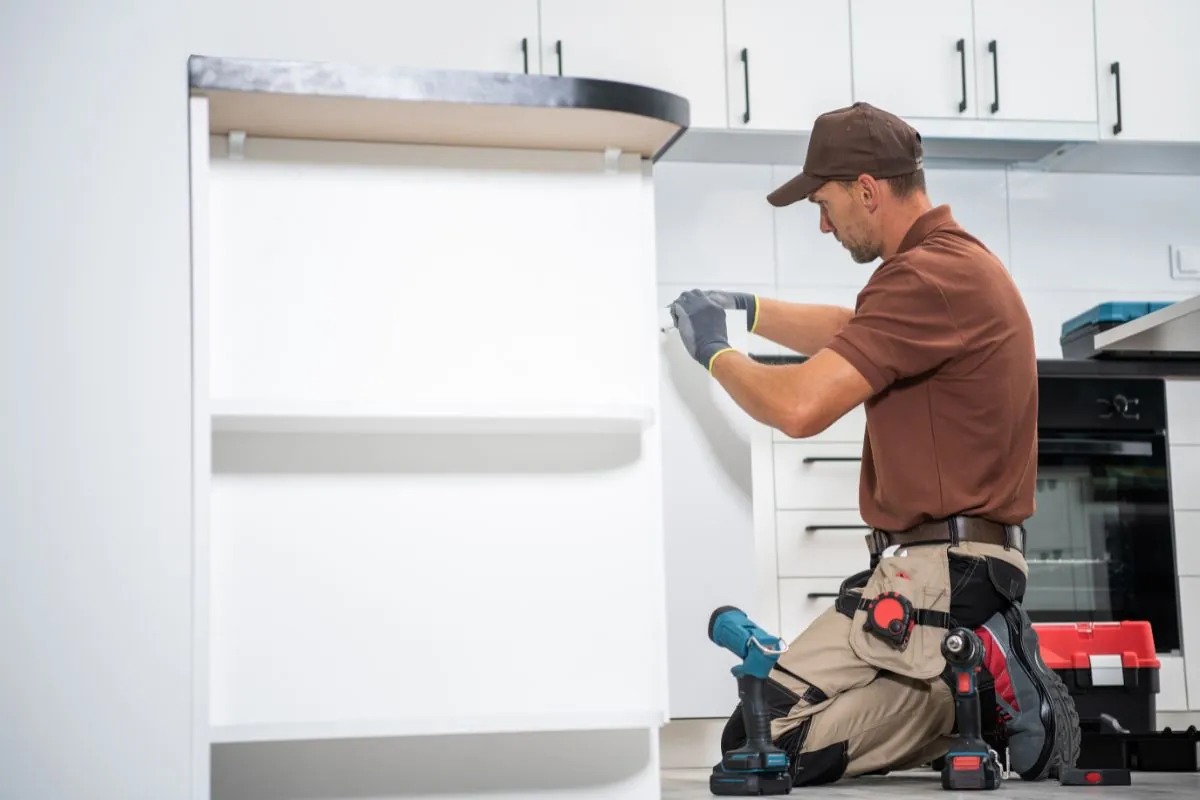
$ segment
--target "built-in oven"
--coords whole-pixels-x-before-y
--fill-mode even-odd
[[[1168,652],[1180,649],[1180,634],[1168,464],[1165,387],[1162,379],[1127,377],[1044,376],[1039,378],[1038,455],[1035,514],[1027,523],[1027,558],[1031,575],[1024,604],[1034,622],[1146,620],[1151,623],[1157,651]]]

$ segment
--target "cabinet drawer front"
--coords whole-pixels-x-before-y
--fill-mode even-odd
[[[1173,379],[1165,381],[1165,389],[1167,408],[1169,442],[1173,445],[1179,444],[1200,445],[1200,418],[1193,412],[1200,407],[1200,380],[1191,380]]]
[[[775,443],[774,450],[776,504],[778,509],[834,509],[857,510],[861,461],[861,447],[853,444],[803,443]]]
[[[864,405],[859,405],[841,417],[822,432],[802,440],[806,442],[825,443],[853,443],[861,446],[865,436],[866,418]],[[777,429],[773,429],[773,436],[776,441],[788,443],[797,441]]]
[[[870,530],[863,522],[857,511],[843,510],[795,510],[778,512],[776,528],[779,577],[834,577],[840,580],[852,574],[869,568],[869,552],[864,538]]]
[[[1180,577],[1179,582],[1179,597],[1180,607],[1183,611],[1181,618],[1182,647],[1185,669],[1185,679],[1189,710],[1200,711],[1200,616],[1188,612],[1200,602],[1200,577]]]
[[[1185,445],[1181,446],[1169,446],[1168,451],[1172,505],[1174,510],[1200,510],[1200,457],[1200,446]]]
[[[1175,510],[1173,520],[1176,567],[1176,574],[1180,576],[1189,576],[1200,577],[1200,510]]]
[[[804,578],[779,580],[780,621],[780,637],[790,643],[827,609],[833,606],[836,594],[844,578]],[[814,597],[810,595],[831,595]]]

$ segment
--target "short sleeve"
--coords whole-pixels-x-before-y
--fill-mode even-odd
[[[892,264],[881,274],[876,274],[860,294],[854,316],[830,342],[828,348],[849,361],[866,379],[876,394],[897,381],[929,371],[945,363],[963,350],[963,339],[941,290],[907,264]]]

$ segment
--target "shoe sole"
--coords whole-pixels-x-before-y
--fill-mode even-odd
[[[1048,778],[1057,780],[1065,769],[1075,768],[1082,744],[1078,713],[1074,701],[1065,685],[1055,672],[1046,665],[1038,647],[1029,653],[1022,633],[1024,626],[1032,626],[1023,608],[1015,604],[1004,614],[1015,654],[1024,668],[1033,678],[1039,697],[1042,719],[1050,745],[1030,770],[1019,776],[1026,781],[1039,781]]]

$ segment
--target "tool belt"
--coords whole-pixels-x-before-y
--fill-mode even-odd
[[[1018,525],[1006,525],[977,517],[956,516],[941,520],[922,523],[904,531],[891,532],[874,529],[866,537],[872,566],[876,565],[882,552],[891,546],[906,547],[947,544],[957,545],[963,542],[971,542],[1001,546],[1024,554],[1025,542],[1025,529]]]

